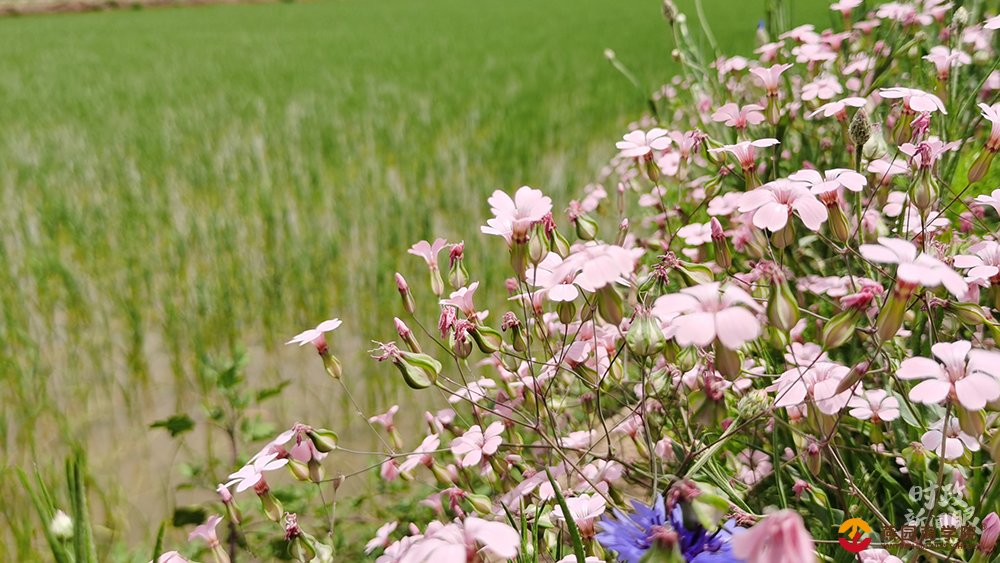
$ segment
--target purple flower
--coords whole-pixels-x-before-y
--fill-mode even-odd
[[[668,518],[663,497],[658,495],[652,507],[635,500],[631,502],[633,510],[630,514],[614,508],[614,516],[606,515],[601,521],[601,532],[597,534],[597,540],[606,549],[615,551],[619,560],[625,563],[639,563],[653,544],[653,537],[661,528],[671,528],[677,533],[681,552],[688,563],[744,563],[731,553],[730,538],[741,531],[733,520],[728,520],[716,533],[710,533],[703,528],[689,529],[684,526],[680,503],[672,509]]]

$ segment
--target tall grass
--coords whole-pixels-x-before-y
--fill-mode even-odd
[[[372,324],[398,306],[391,273],[399,270],[420,286],[425,273],[417,258],[399,263],[399,251],[421,238],[455,235],[454,225],[483,223],[486,193],[523,184],[541,187],[558,201],[579,190],[610,155],[615,140],[644,99],[601,58],[610,47],[651,87],[668,79],[672,68],[658,1],[614,0],[468,2],[463,0],[362,2],[354,0],[21,18],[0,21],[0,226],[0,423],[5,469],[0,491],[6,499],[22,498],[8,468],[37,464],[50,475],[71,443],[86,447],[102,499],[95,507],[113,529],[148,534],[159,524],[163,499],[173,502],[172,484],[162,479],[187,452],[164,447],[147,429],[149,422],[181,410],[198,417],[197,372],[205,359],[248,348],[251,379],[263,382],[291,379],[294,385],[274,417],[281,425],[309,417],[337,421],[345,428],[356,422],[312,356],[280,345],[301,329],[334,314],[356,329],[345,333],[390,339],[393,327]],[[396,378],[363,362],[367,342],[334,335],[333,343],[369,406],[394,402]],[[723,46],[747,51],[750,45],[733,45],[727,31],[756,26],[763,2],[733,3],[717,0],[705,4]],[[38,540],[26,507],[5,502],[4,560]],[[468,240],[466,252],[474,258],[486,240]],[[475,275],[496,279],[504,267]],[[426,291],[421,291],[425,310],[435,307]],[[826,7],[810,2],[813,18]]]

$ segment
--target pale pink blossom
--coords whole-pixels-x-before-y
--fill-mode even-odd
[[[728,192],[715,197],[708,202],[707,211],[708,215],[713,216],[724,216],[729,215],[736,211],[739,205],[739,201],[742,195],[740,192]]]
[[[481,227],[481,231],[486,234],[501,236],[509,243],[521,244],[526,243],[529,237],[529,229],[552,211],[552,201],[539,190],[527,186],[523,186],[516,191],[513,199],[501,190],[496,190],[488,200],[494,217],[487,221],[487,225]]]
[[[816,99],[825,100],[829,100],[842,93],[843,88],[837,79],[831,76],[823,76],[817,78],[813,81],[804,85],[801,94],[801,100],[808,101]]]
[[[993,241],[983,241],[972,246],[967,250],[973,254],[955,255],[953,263],[956,268],[970,269],[966,275],[966,280],[979,282],[983,285],[990,285],[1000,274],[1000,243]]]
[[[1000,215],[1000,188],[999,188],[992,191],[990,195],[980,195],[975,198],[976,202],[982,205],[992,207]]]
[[[408,472],[420,465],[430,465],[432,461],[431,454],[437,450],[440,444],[439,436],[436,434],[430,434],[424,438],[420,445],[409,455],[399,467],[399,472]]]
[[[907,174],[910,170],[906,163],[900,160],[893,160],[877,159],[870,162],[866,170],[875,177],[879,185],[888,185],[895,176]]]
[[[939,80],[947,80],[949,76],[951,68],[967,65],[971,63],[971,57],[966,53],[959,50],[954,50],[942,45],[931,47],[928,55],[922,57],[926,60],[934,64],[936,69]]]
[[[752,487],[766,479],[773,471],[773,467],[770,456],[763,451],[746,448],[737,455],[737,469],[735,477],[740,482]]]
[[[779,179],[744,193],[740,200],[739,212],[753,213],[752,221],[755,227],[775,232],[784,228],[793,212],[798,215],[807,228],[816,232],[828,218],[826,206],[815,197],[806,187],[805,183]]]
[[[780,78],[783,73],[793,66],[792,64],[778,64],[765,68],[751,68],[749,72],[756,76],[770,96],[776,96],[780,87]]]
[[[517,556],[521,542],[520,534],[506,523],[489,521],[470,516],[463,521],[457,521],[446,524],[436,521],[431,522],[422,535],[410,536],[393,545],[400,545],[396,552],[391,554],[393,558],[379,559],[377,563],[391,562],[406,563],[462,563],[470,560],[469,555],[479,553],[485,556],[486,560],[509,560]]]
[[[858,419],[875,423],[892,421],[900,417],[899,400],[883,389],[866,390],[862,395],[856,395],[851,398],[848,404],[850,408],[849,414]]]
[[[757,125],[763,122],[765,118],[763,113],[764,107],[756,104],[751,104],[741,107],[734,103],[730,102],[725,104],[713,113],[711,117],[714,122],[723,122],[726,126],[744,130],[748,125]]]
[[[845,17],[850,16],[852,11],[863,3],[863,0],[841,0],[830,5],[831,10],[840,12]]]
[[[834,61],[837,57],[837,53],[830,48],[827,44],[821,43],[808,43],[797,46],[792,49],[792,54],[796,56],[796,62],[801,63],[808,63],[812,67],[817,63],[824,63],[828,61]]]
[[[947,114],[944,103],[938,96],[921,90],[903,87],[892,87],[879,89],[879,94],[882,98],[889,99],[902,99],[903,106],[906,110],[916,112],[932,112],[939,111],[944,114]]]
[[[450,294],[449,298],[441,300],[439,304],[453,307],[470,318],[476,316],[475,306],[473,301],[475,292],[478,287],[479,281],[470,284],[469,286],[460,288]]]
[[[778,37],[782,39],[791,39],[799,43],[814,43],[819,41],[819,34],[815,32],[815,26],[812,24],[803,24],[789,30]]]
[[[219,515],[212,515],[203,523],[195,528],[188,536],[188,541],[192,541],[196,539],[202,539],[210,548],[214,548],[220,545],[216,530],[217,526],[224,519]]]
[[[596,494],[583,494],[578,496],[565,499],[570,515],[577,527],[582,537],[589,539],[595,535],[595,525],[598,518],[606,511],[606,501],[602,495]],[[557,504],[551,512],[551,517],[554,522],[565,523],[566,519],[561,506]]]
[[[391,543],[389,537],[398,526],[398,522],[394,521],[382,525],[378,528],[374,537],[366,543],[365,554],[370,554],[376,550],[382,548],[386,548]]]
[[[866,549],[858,553],[859,563],[903,563],[903,560],[898,557],[891,555],[889,551],[882,549],[870,548],[872,549]]]
[[[909,156],[911,164],[915,168],[929,169],[935,164],[942,154],[949,151],[954,151],[960,147],[960,143],[957,141],[947,143],[933,137],[915,144],[911,143],[904,143],[899,146],[900,151]]]
[[[633,273],[636,263],[642,253],[642,249],[626,249],[620,246],[600,243],[590,243],[582,247],[578,247],[560,264],[551,269],[551,274],[555,280],[572,278],[574,284],[585,291],[593,292],[612,283],[627,283],[627,277]]]
[[[684,240],[686,245],[693,246],[699,246],[711,242],[712,238],[712,231],[711,222],[706,223],[692,223],[684,226],[677,230],[676,235]]]
[[[275,452],[271,452],[260,456],[236,472],[229,475],[230,481],[226,483],[226,487],[236,485],[236,492],[241,492],[259,485],[266,486],[264,478],[265,473],[279,469],[288,463],[288,458],[278,459],[279,454]]]
[[[452,441],[450,446],[451,452],[457,457],[459,466],[464,467],[470,467],[478,465],[484,458],[494,455],[502,442],[502,435],[504,427],[502,422],[497,421],[492,423],[484,432],[479,425],[474,425],[462,435]]]
[[[986,149],[993,152],[1000,152],[1000,103],[995,103],[991,106],[984,103],[979,103],[978,106],[981,110],[983,119],[991,123],[991,131],[986,145]]]
[[[668,134],[667,130],[659,128],[653,128],[648,131],[636,130],[630,132],[623,136],[623,140],[616,143],[616,147],[620,150],[622,156],[635,158],[651,156],[653,151],[662,151],[669,147],[672,141]]]
[[[425,239],[414,244],[407,252],[410,254],[423,258],[431,270],[439,270],[438,259],[440,251],[448,244],[446,239],[438,238],[432,243],[428,243]]]
[[[995,30],[1000,29],[1000,14],[987,19],[984,23],[983,27],[988,30]]]
[[[761,311],[761,307],[743,290],[735,286],[729,286],[723,291],[718,281],[682,289],[677,293],[661,296],[654,302],[653,314],[662,319],[668,319],[677,330],[674,339],[682,346],[692,345],[706,347],[717,338],[727,348],[736,350],[747,342],[760,336],[760,323],[754,313]]]
[[[939,420],[931,425],[930,429],[921,436],[921,444],[928,450],[938,455],[942,455],[942,444],[944,459],[951,460],[959,458],[968,450],[972,452],[979,451],[980,445],[976,438],[962,431],[957,417],[952,416],[948,422],[947,429],[943,431],[944,426],[944,419]]]
[[[851,388],[838,393],[837,390],[842,380],[850,373],[850,368],[833,362],[817,362],[811,365],[795,367],[784,372],[769,389],[775,393],[775,407],[791,407],[808,403],[813,403],[820,412],[830,415],[835,414],[847,405],[852,395]]]
[[[927,404],[943,403],[949,400],[958,402],[963,408],[974,411],[983,409],[987,402],[1000,398],[1000,352],[972,349],[969,341],[961,340],[954,342],[939,342],[932,346],[932,353],[939,361],[923,357],[915,357],[904,360],[897,371],[897,376],[904,380],[924,380],[910,390],[909,396],[912,401]]]
[[[825,117],[831,117],[836,116],[838,120],[844,121],[848,118],[846,107],[862,108],[867,104],[865,98],[859,97],[848,97],[824,104],[808,115],[811,118],[821,114]]]
[[[769,138],[765,138],[752,141],[743,141],[730,145],[725,145],[721,147],[709,150],[713,153],[727,152],[733,155],[737,160],[744,171],[751,170],[756,167],[755,157],[756,157],[755,149],[770,147],[781,143],[777,139]]]
[[[852,170],[839,168],[827,170],[822,174],[816,170],[804,169],[790,175],[788,179],[807,184],[812,194],[816,196],[843,188],[855,192],[861,192],[867,184],[867,179],[862,175]]]
[[[779,40],[781,41],[765,43],[755,50],[754,53],[760,55],[760,62],[772,62],[776,60],[781,48],[784,46],[784,40]]]
[[[189,563],[189,560],[185,558],[177,551],[170,551],[161,554],[156,560],[156,563]],[[153,561],[148,562],[153,563]]]
[[[961,275],[939,260],[928,254],[920,252],[913,243],[906,240],[880,237],[877,244],[860,245],[860,252],[865,259],[878,263],[897,264],[896,279],[911,285],[931,288],[942,285],[956,297],[961,298],[967,293],[967,286]]]
[[[319,348],[325,345],[325,333],[335,330],[343,323],[337,318],[324,321],[312,329],[305,330],[289,340],[286,344],[291,344],[295,343],[301,346],[311,343],[315,344]]]
[[[384,427],[386,431],[391,432],[394,428],[394,423],[393,419],[395,414],[399,411],[399,405],[394,405],[382,414],[373,416],[368,419],[368,422],[372,424],[378,424]]]
[[[579,290],[573,283],[578,272],[561,268],[564,261],[558,254],[551,252],[536,266],[527,268],[525,278],[530,284],[541,289],[547,299],[556,302],[564,302],[573,301],[579,297]],[[557,277],[558,274],[566,274],[561,277]]]
[[[814,541],[805,527],[802,517],[796,511],[785,509],[770,514],[744,533],[733,536],[732,541],[733,554],[749,563],[816,563]]]
[[[456,390],[448,399],[450,403],[454,404],[465,401],[476,403],[489,397],[487,389],[491,389],[496,387],[496,382],[488,378],[482,378]]]

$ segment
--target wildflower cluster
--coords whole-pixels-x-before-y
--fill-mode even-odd
[[[494,314],[479,306],[500,294],[465,263],[463,243],[418,241],[408,252],[425,260],[430,283],[416,288],[396,273],[402,303],[395,342],[378,343],[372,358],[393,364],[419,400],[447,402],[426,415],[423,434],[401,433],[392,422],[400,406],[367,420],[386,446],[376,467],[382,480],[432,488],[433,521],[381,523],[365,550],[380,562],[577,561],[812,562],[839,549],[837,529],[845,519],[860,518],[871,524],[873,545],[857,554],[862,561],[988,560],[1000,533],[996,460],[1000,458],[1000,357],[996,314],[1000,306],[1000,245],[996,231],[1000,192],[992,162],[1000,146],[1000,84],[993,32],[1000,23],[979,1],[956,6],[937,0],[885,3],[867,10],[860,0],[842,0],[833,5],[840,29],[760,27],[756,58],[714,56],[695,47],[685,17],[668,1],[665,8],[683,73],[650,97],[649,111],[615,145],[619,153],[563,215],[540,189],[497,190],[488,201],[493,216],[480,228],[511,267],[504,306]],[[267,516],[284,528],[298,560],[333,560],[325,522],[310,536],[270,493],[265,474],[287,467],[301,481],[324,483],[324,457],[339,453],[331,433],[296,424],[255,455],[219,489],[230,520],[239,521],[232,494],[257,493]],[[963,498],[979,543],[883,542],[879,531],[906,523],[894,517],[925,506],[905,493],[931,485]],[[340,322],[330,320],[292,340],[315,345],[331,375],[348,385],[324,335]],[[416,304],[433,300],[441,311],[437,320],[419,318]],[[937,499],[930,499],[928,523],[952,517]],[[226,560],[217,540],[201,529],[218,561]],[[437,261],[443,249],[450,255],[447,277]]]

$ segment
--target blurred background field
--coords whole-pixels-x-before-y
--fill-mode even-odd
[[[480,249],[503,242],[478,236],[490,192],[526,184],[546,190],[561,211],[613,153],[615,140],[644,108],[644,98],[603,59],[603,49],[611,48],[651,90],[674,73],[667,30],[657,0],[476,1],[334,0],[322,2],[123,11],[0,19],[0,439],[0,490],[5,532],[0,535],[0,560],[30,560],[38,526],[13,475],[13,468],[35,466],[55,480],[65,454],[75,445],[87,449],[104,539],[150,544],[156,528],[174,505],[211,498],[205,491],[176,491],[185,460],[212,445],[206,437],[176,443],[149,424],[179,412],[204,422],[202,370],[245,349],[248,378],[256,388],[291,382],[260,418],[263,432],[301,420],[336,429],[360,450],[375,445],[310,349],[285,349],[284,340],[328,317],[340,317],[346,324],[330,338],[351,386],[369,415],[402,400],[397,372],[365,358],[370,339],[391,340],[399,302],[391,274],[400,270],[409,279],[429,323],[436,311],[422,262],[404,251],[422,238],[464,239],[472,278],[499,281],[507,264],[482,264]],[[723,49],[749,54],[763,1],[711,0],[703,5]],[[796,18],[827,26],[832,20],[824,2],[796,2]],[[416,424],[427,405],[403,404],[404,418]],[[332,459],[332,474],[371,460]],[[500,307],[503,295],[482,294],[482,301]],[[690,2],[679,2],[697,28]]]

